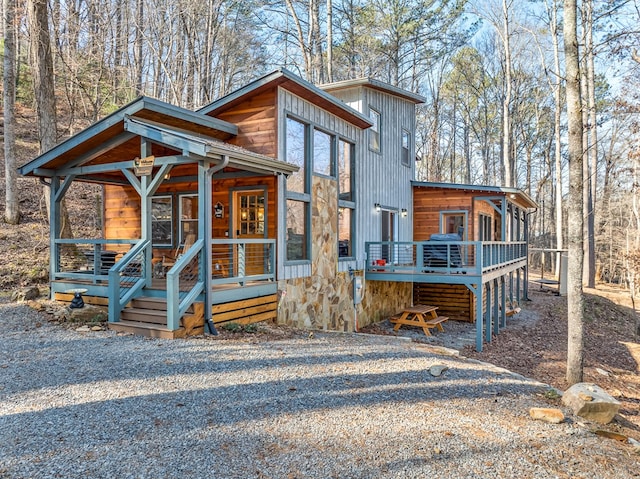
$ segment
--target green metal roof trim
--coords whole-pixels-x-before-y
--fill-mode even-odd
[[[249,94],[254,91],[271,83],[280,80],[288,80],[293,82],[341,110],[350,117],[358,121],[358,126],[365,128],[372,126],[371,121],[359,112],[315,85],[305,80],[284,68],[280,68],[259,78],[232,92],[197,110],[198,113],[207,114]]]
[[[127,124],[137,125],[149,131],[154,130],[157,134],[155,141],[162,142],[162,137],[166,141],[172,138],[182,140],[188,144],[196,146],[191,152],[205,156],[218,159],[224,156],[229,156],[229,166],[241,169],[271,173],[281,173],[288,175],[299,170],[298,166],[250,151],[244,148],[209,137],[148,120],[143,120],[133,117],[127,117],[125,128],[129,130]]]
[[[46,164],[59,156],[80,145],[89,139],[123,121],[126,116],[134,114],[143,110],[147,110],[175,117],[190,123],[225,132],[234,136],[238,134],[236,125],[214,118],[155,99],[142,96],[85,129],[32,160],[18,169],[19,173],[25,176],[33,174],[36,169],[44,168]]]
[[[417,104],[423,103],[427,100],[422,96],[412,92],[372,78],[359,78],[361,79],[346,80],[327,84],[319,85],[319,88],[328,91],[339,90],[356,87],[367,86],[373,89],[382,91],[399,97],[404,98]]]
[[[538,206],[536,202],[526,193],[518,188],[495,186],[476,185],[436,182],[424,182],[413,180],[411,182],[412,186],[452,189],[486,192],[487,193],[498,193],[506,195],[514,194],[521,198],[522,201],[527,204],[528,208],[537,208]]]

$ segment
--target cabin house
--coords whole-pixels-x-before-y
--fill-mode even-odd
[[[477,319],[481,349],[483,324],[499,323],[490,311],[506,311],[506,299],[519,290],[520,272],[526,271],[526,214],[534,203],[518,190],[414,182],[415,144],[415,105],[424,100],[419,96],[368,78],[317,87],[282,68],[260,78],[194,112],[143,96],[21,167],[22,175],[39,177],[51,185],[51,297],[67,302],[80,293],[87,303],[108,305],[110,328],[160,337],[175,337],[215,330],[215,325],[231,321],[245,323],[270,319],[301,328],[348,331],[387,317],[422,297],[433,302],[442,300],[428,293],[431,284],[453,285],[460,318]],[[101,185],[103,228],[101,238],[60,238],[60,202],[75,180]],[[425,261],[435,235],[451,231],[461,234],[454,241],[437,243],[444,246],[444,264]]]

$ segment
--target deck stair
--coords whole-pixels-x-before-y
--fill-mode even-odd
[[[122,311],[118,322],[109,323],[109,328],[113,330],[132,333],[149,337],[172,339],[193,335],[202,334],[204,327],[204,305],[200,303],[195,303],[180,320],[180,329],[173,331],[166,328],[167,318],[167,303],[165,298],[145,297],[134,298]]]

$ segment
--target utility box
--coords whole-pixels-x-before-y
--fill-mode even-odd
[[[353,276],[352,287],[353,285],[353,299],[354,305],[360,304],[362,302],[363,292],[364,283],[362,275],[357,275],[357,274]]]

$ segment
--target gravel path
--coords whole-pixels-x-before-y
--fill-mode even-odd
[[[542,396],[547,388],[535,382],[478,362],[433,353],[429,347],[398,338],[363,335],[320,334],[264,341],[221,340],[208,338],[168,341],[115,335],[111,332],[80,333],[47,323],[45,318],[26,306],[0,303],[0,478],[432,478],[617,478],[640,477],[639,457],[627,446],[591,434],[591,426],[571,417],[559,426],[528,419],[529,407],[547,406]],[[431,376],[428,368],[437,364],[449,367],[440,377]]]

